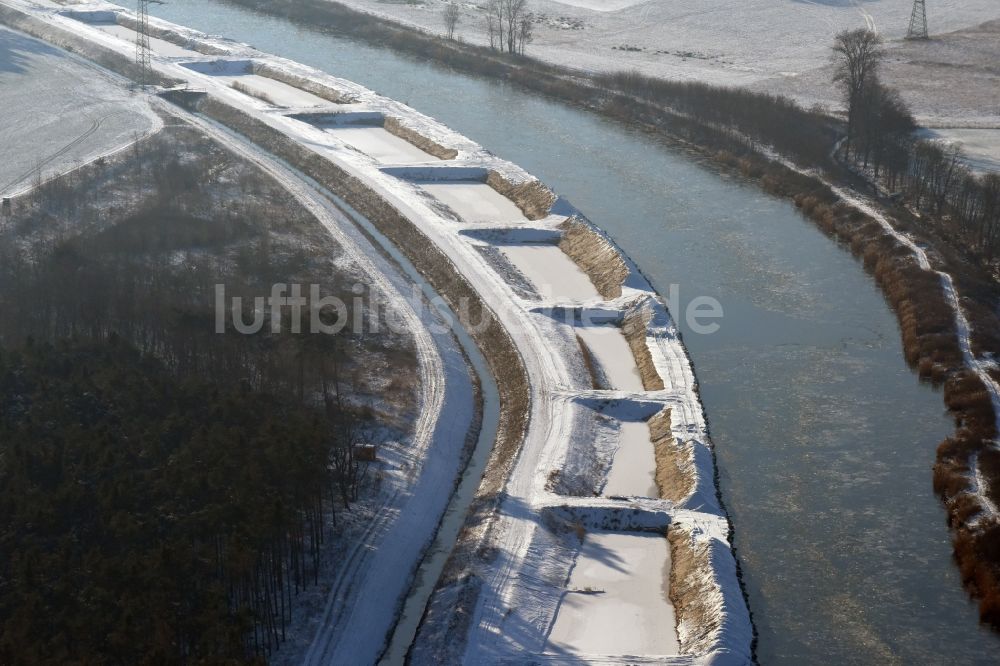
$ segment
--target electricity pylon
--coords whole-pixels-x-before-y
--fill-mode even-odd
[[[906,39],[928,39],[928,33],[925,0],[914,0],[914,5],[912,11]]]
[[[136,64],[139,70],[139,85],[143,90],[151,83],[151,55],[149,39],[148,6],[150,0],[137,0],[136,53]]]

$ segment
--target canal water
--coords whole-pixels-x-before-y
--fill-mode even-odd
[[[304,28],[215,0],[173,0],[150,8],[154,15],[210,33],[227,36],[358,82],[407,103],[529,170],[569,199],[617,240],[664,296],[676,284],[681,308],[698,296],[716,297],[725,310],[718,333],[695,335],[678,315],[696,371],[717,451],[723,496],[735,526],[735,541],[759,638],[758,657],[763,664],[845,663],[872,664],[989,663],[1000,648],[1000,638],[979,626],[975,606],[967,600],[952,562],[944,512],[930,489],[935,445],[951,431],[939,393],[920,383],[904,364],[896,320],[872,281],[847,251],[823,235],[792,207],[643,133],[499,82],[473,77],[326,32]]]

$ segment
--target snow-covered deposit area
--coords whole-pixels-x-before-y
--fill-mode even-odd
[[[349,81],[231,42],[151,19],[153,27],[199,57],[154,50],[153,69],[203,94],[202,109],[228,121],[239,132],[267,136],[268,148],[293,145],[314,178],[334,168],[380,199],[445,257],[497,319],[519,355],[528,379],[529,416],[517,456],[488,472],[483,485],[502,488],[500,495],[482,499],[495,509],[486,523],[468,526],[432,597],[410,655],[415,664],[461,661],[468,663],[587,660],[605,663],[749,663],[752,630],[729,542],[729,523],[718,501],[712,450],[692,368],[669,311],[634,264],[595,226],[531,175],[418,112]],[[381,652],[435,523],[443,511],[442,490],[459,457],[452,447],[451,468],[440,460],[457,434],[429,424],[426,447],[401,456],[397,470],[400,499],[387,504],[372,541],[358,544],[349,559],[351,578],[333,587],[322,611],[299,628],[312,634],[305,654],[309,663],[372,663]],[[24,0],[2,0],[30,12],[38,22],[69,28],[125,54],[133,48],[126,37]],[[311,199],[322,186],[275,162],[285,181]],[[318,96],[320,103],[255,80],[256,94],[235,84],[250,74]],[[469,413],[468,405],[449,391],[435,394],[446,414],[456,399],[460,415]],[[270,159],[243,139],[234,139],[246,153]],[[76,10],[111,11],[113,6],[95,3]]]
[[[0,161],[0,196],[11,196],[30,187],[35,183],[117,150],[132,143],[135,139],[159,128],[161,123],[146,101],[133,95],[106,77],[100,69],[42,42],[0,27],[0,106],[3,110],[3,120],[0,124],[0,144],[3,148],[3,157]]]
[[[673,655],[679,652],[676,633],[663,629],[675,625],[673,610],[667,597],[664,578],[670,567],[668,541],[659,535],[594,531],[587,534],[583,542],[555,623],[549,637],[549,650],[574,654],[648,654]]]

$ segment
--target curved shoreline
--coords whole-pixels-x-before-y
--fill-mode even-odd
[[[592,530],[612,522],[621,529],[670,531],[675,560],[685,560],[687,599],[674,599],[680,622],[681,660],[712,655],[742,664],[751,659],[752,630],[728,539],[729,523],[719,504],[714,460],[691,366],[668,311],[637,268],[600,230],[518,167],[490,155],[478,146],[412,110],[347,81],[238,45],[215,41],[176,25],[168,27],[188,41],[206,46],[198,51],[228,51],[228,59],[248,58],[327,86],[355,101],[355,110],[377,111],[440,146],[457,151],[456,167],[384,168],[364,156],[331,148],[320,129],[265,102],[249,103],[228,87],[210,85],[207,77],[166,58],[154,60],[155,68],[206,86],[192,102],[199,111],[241,133],[310,176],[355,208],[400,248],[455,309],[471,305],[471,321],[486,321],[474,334],[500,386],[501,415],[496,445],[448,570],[468,582],[467,572],[492,583],[480,588],[490,597],[506,594],[511,568],[501,573],[482,557],[487,539],[499,535],[525,546],[536,537],[534,517],[574,515]],[[562,335],[553,319],[538,312],[538,304],[518,297],[506,282],[489,284],[493,270],[479,260],[470,236],[463,236],[448,217],[419,195],[415,183],[430,176],[466,182],[470,176],[517,203],[527,218],[517,231],[558,235],[567,219],[583,225],[591,235],[590,242],[619,257],[625,268],[618,298],[586,305],[618,321],[637,308],[643,313],[646,374],[655,373],[664,387],[638,394],[616,391],[592,392],[579,385],[573,349],[551,344]],[[652,498],[571,500],[540,489],[538,472],[568,450],[587,430],[583,423],[594,399],[633,409],[670,408],[673,435],[693,448],[694,490],[679,503]],[[485,597],[477,606],[480,623],[504,622],[488,608],[499,608]],[[499,513],[514,499],[526,503],[528,521]],[[420,635],[442,626],[431,609]],[[450,596],[447,572],[432,605]],[[549,439],[554,426],[560,434],[556,440]],[[506,321],[526,322],[511,327]],[[524,567],[526,552],[519,552]]]

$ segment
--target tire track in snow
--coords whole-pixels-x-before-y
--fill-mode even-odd
[[[42,168],[70,151],[81,144],[98,130],[103,122],[109,116],[105,116],[91,121],[91,126],[78,137],[44,159],[40,161],[32,168],[20,175],[4,186],[0,188],[0,193],[19,184],[30,177],[35,173],[40,172]]]
[[[444,406],[446,378],[441,357],[427,328],[410,304],[374,264],[340,228],[340,224],[352,224],[307,176],[299,173],[214,121],[164,106],[175,115],[179,115],[241,157],[254,164],[285,187],[296,199],[320,221],[341,247],[347,257],[358,265],[379,292],[390,298],[414,338],[420,370],[420,404],[409,454],[419,461],[432,444]],[[354,617],[355,604],[350,601],[363,591],[358,586],[367,579],[362,573],[369,564],[368,559],[400,513],[398,509],[401,490],[398,486],[371,510],[376,517],[365,529],[361,538],[353,545],[345,562],[339,567],[332,584],[318,629],[303,662],[307,664],[334,664],[337,652],[337,638],[352,635],[344,626]],[[388,607],[395,607],[397,599],[386,599]],[[404,596],[408,587],[398,592]],[[357,624],[366,624],[363,618]]]

